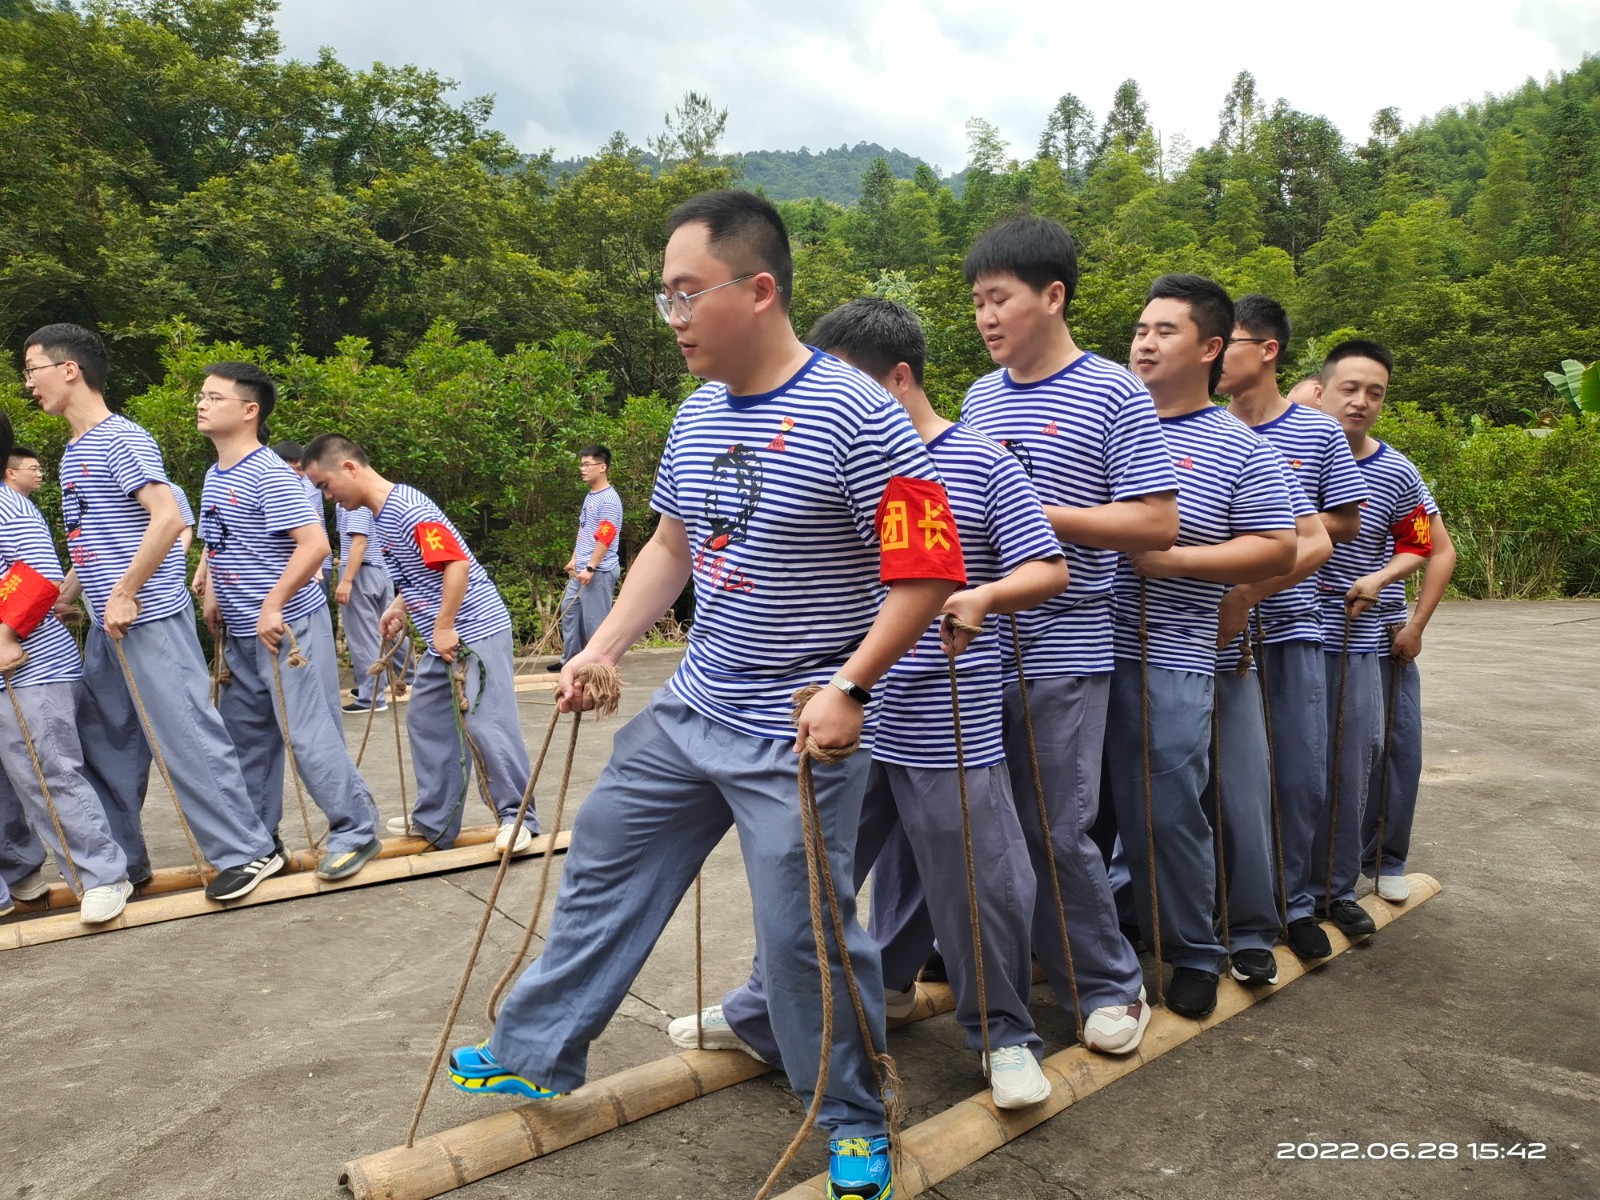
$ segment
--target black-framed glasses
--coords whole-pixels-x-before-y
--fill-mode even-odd
[[[1228,340],[1228,345],[1245,344],[1261,344],[1274,339],[1268,338],[1243,338],[1233,337]]]
[[[25,381],[30,381],[34,373],[38,371],[63,365],[74,360],[61,360],[22,368],[22,373]]]
[[[234,400],[244,403],[250,402],[241,397],[232,397],[213,392],[198,392],[191,398],[196,407]]]
[[[663,320],[670,324],[675,319],[685,324],[689,323],[692,317],[692,301],[711,292],[749,280],[761,272],[751,272],[717,285],[692,293],[686,294],[682,290],[672,293],[660,293],[655,296],[656,307]]]

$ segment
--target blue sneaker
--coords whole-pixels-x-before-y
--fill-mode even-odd
[[[888,1138],[881,1137],[833,1139],[829,1144],[830,1161],[827,1200],[892,1200],[894,1190]]]
[[[553,1099],[564,1094],[543,1088],[521,1076],[508,1071],[498,1063],[488,1049],[488,1039],[476,1046],[461,1047],[451,1052],[449,1063],[449,1076],[453,1085],[460,1090],[474,1094],[488,1093],[517,1095],[532,1099]]]

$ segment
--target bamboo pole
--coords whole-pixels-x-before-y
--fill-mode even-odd
[[[767,1073],[771,1067],[741,1052],[689,1050],[591,1082],[558,1100],[526,1103],[436,1135],[419,1138],[412,1147],[398,1147],[346,1163],[338,1180],[358,1200],[426,1200],[514,1166],[608,1132],[632,1122]],[[953,1010],[954,1002],[948,984],[918,984],[917,1006],[907,1018],[890,1023],[896,1027]]]
[[[225,902],[211,901],[197,890],[132,900],[116,920],[93,926],[81,924],[75,912],[41,916],[28,921],[0,923],[0,952],[114,930],[141,926],[305,896],[430,875],[494,863],[501,853],[494,846],[491,840],[423,854],[401,849],[389,857],[376,859],[352,877],[337,881],[323,881],[309,871],[271,876],[242,899]],[[516,855],[517,859],[567,851],[571,831],[535,837],[530,847]],[[390,841],[424,846],[422,839],[403,838]]]
[[[213,876],[210,872],[202,876],[191,866],[156,869],[149,881],[136,887],[133,900],[200,887]],[[53,884],[45,896],[33,901],[15,901],[15,910],[20,916],[55,911],[77,910],[79,900],[63,880]],[[386,859],[422,853],[428,850],[428,841],[418,837],[390,837],[382,840],[382,848],[375,859]],[[490,842],[496,836],[498,825],[483,825],[462,830],[450,848],[458,848]],[[321,858],[307,850],[289,851],[281,876],[313,870]]]
[[[929,1189],[1077,1102],[1309,973],[1309,969],[1284,947],[1277,948],[1279,984],[1250,990],[1225,976],[1220,985],[1216,1011],[1201,1021],[1185,1018],[1165,1009],[1156,1010],[1137,1052],[1121,1058],[1098,1055],[1078,1045],[1044,1059],[1042,1068],[1054,1087],[1049,1098],[1037,1106],[1009,1111],[997,1109],[986,1090],[903,1132],[893,1191],[896,1197],[913,1197]],[[1372,894],[1360,901],[1380,929],[1440,892],[1440,883],[1423,873],[1408,875],[1412,893],[1405,903],[1394,906]],[[780,1195],[776,1200],[819,1200],[826,1196],[826,1174],[816,1176]],[[1324,924],[1337,956],[1353,943],[1329,923]]]

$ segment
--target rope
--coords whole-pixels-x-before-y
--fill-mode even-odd
[[[1385,850],[1386,829],[1391,785],[1392,751],[1398,692],[1402,674],[1408,663],[1393,657],[1393,641],[1401,626],[1391,626],[1387,632],[1390,638],[1390,678],[1386,696],[1384,741],[1377,825],[1373,880],[1375,890],[1380,879]]]
[[[214,637],[211,690],[210,699],[214,708],[219,706],[222,688],[232,683],[232,673],[227,663],[225,653],[226,629],[225,625],[219,625],[219,630]]]
[[[1149,637],[1147,619],[1147,583],[1141,576],[1138,583],[1138,630],[1139,644],[1143,785],[1146,844],[1152,924],[1152,950],[1155,962],[1156,1004],[1164,1004],[1164,974],[1154,831],[1149,669]]]
[[[977,1002],[981,1024],[981,1046],[985,1081],[990,1080],[990,1059],[991,1049],[982,933],[976,878],[961,722],[956,653],[951,648],[947,653],[961,823],[968,900],[976,978]],[[947,615],[946,626],[977,634],[983,631]]]
[[[320,842],[313,834],[309,812],[290,729],[290,724],[277,651],[272,652],[272,671],[277,704],[276,713],[278,718],[300,811],[309,855],[315,860]],[[302,653],[291,627],[285,622],[284,631],[290,647],[288,658],[289,666],[293,669],[303,668],[310,662]]]
[[[113,645],[153,757],[172,799],[175,810],[199,877],[204,881],[206,869],[204,857],[183,811],[179,795],[156,737],[155,732],[121,641],[106,635]]]
[[[1263,709],[1263,720],[1267,744],[1270,806],[1279,916],[1283,936],[1287,939],[1288,921],[1287,891],[1282,832],[1280,798],[1276,768],[1275,747],[1268,682],[1268,668],[1264,627],[1260,607],[1254,608],[1257,668]]]
[[[813,1096],[802,1124],[754,1198],[766,1200],[805,1142],[819,1114],[830,1070],[834,1017],[832,973],[823,919],[824,895],[847,988],[885,1115],[892,1163],[898,1163],[901,1087],[897,1069],[887,1050],[879,1051],[873,1041],[848,951],[836,890],[822,835],[812,769],[813,762],[828,764],[841,762],[859,748],[859,741],[845,747],[823,748],[808,736],[801,752],[798,769],[800,812],[808,872],[808,898],[821,987],[822,1009],[821,1053]],[[822,689],[817,685],[810,685],[795,692],[793,713],[796,724],[806,703]]]
[[[414,645],[407,631],[403,628],[386,650],[381,647],[379,657],[368,670],[367,675],[374,677],[386,671],[389,675],[390,707],[392,713],[402,813],[402,819],[406,828],[410,829],[410,809],[406,786],[405,763],[402,741],[399,702],[406,689],[406,679],[414,654]],[[375,679],[361,742],[355,761],[356,768],[360,768],[375,717],[378,686]],[[400,663],[396,667],[393,656],[398,652],[402,652]]]
[[[1333,891],[1333,878],[1342,781],[1342,755],[1344,728],[1346,687],[1349,662],[1352,619],[1347,606],[1344,615],[1343,633],[1336,693],[1336,704],[1332,767],[1330,777],[1330,807],[1328,843],[1325,872],[1325,889],[1323,908],[1325,912],[1330,910]]]
[[[1223,778],[1220,727],[1221,693],[1219,683],[1214,680],[1214,697],[1211,720],[1212,787],[1214,815],[1214,848],[1217,877],[1217,893],[1224,950],[1231,955],[1231,939],[1226,866],[1224,816],[1223,811]]]
[[[498,895],[513,856],[514,838],[503,848],[465,966],[450,1006],[407,1133],[406,1146],[412,1147],[432,1087],[445,1054],[491,919],[495,911]],[[607,696],[620,697],[620,681],[612,668],[594,665],[580,669],[579,675],[596,700],[595,709],[598,715],[606,715],[615,710],[615,698],[606,706]],[[534,769],[518,809],[516,820],[521,825],[531,802],[538,768]],[[559,708],[553,714],[539,761],[541,768],[559,715]],[[544,890],[549,878],[549,862],[553,855],[547,851],[545,871],[542,878],[536,905],[542,903]],[[574,743],[579,714],[574,712]]]
[[[703,870],[697,873],[695,883],[695,1002],[696,1024],[696,1047],[701,1050],[705,1049],[703,1023],[704,1001],[703,952]]]
[[[11,670],[4,673],[6,685],[5,690],[10,700],[54,829],[75,893],[81,897],[85,891],[74,862],[61,820],[50,789],[34,742],[12,681],[15,672],[27,664],[28,659],[25,651],[22,658]]]
[[[1043,787],[1017,618],[1011,615],[1010,625],[1025,734],[1029,755],[1034,791],[1059,935],[1063,949],[1071,1000],[1075,1036],[1082,1042],[1083,1019],[1073,956],[1068,930],[1054,846],[1052,829]]]

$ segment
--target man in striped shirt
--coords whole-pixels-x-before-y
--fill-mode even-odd
[[[374,802],[347,749],[340,717],[338,667],[326,597],[314,580],[329,547],[326,534],[305,500],[303,480],[260,440],[261,431],[276,405],[276,385],[260,367],[245,362],[220,362],[210,366],[197,399],[196,428],[215,445],[218,461],[207,470],[202,496],[202,529],[210,581],[202,604],[207,627],[223,642],[232,680],[221,689],[218,708],[236,748],[258,817],[277,839],[282,817],[286,737],[293,747],[294,767],[307,792],[329,820],[328,848],[315,870],[320,879],[337,880],[353,876],[380,851]]]
[[[1218,979],[1227,957],[1213,923],[1219,899],[1212,822],[1205,808],[1216,679],[1219,608],[1229,587],[1285,574],[1296,562],[1295,522],[1285,475],[1272,448],[1211,400],[1234,319],[1233,302],[1216,282],[1196,275],[1169,275],[1156,279],[1134,331],[1129,366],[1150,390],[1179,483],[1180,530],[1173,548],[1128,554],[1119,565],[1116,582],[1115,653],[1107,742],[1107,783],[1144,942],[1160,949],[1175,971],[1166,991],[1167,1006],[1184,1016],[1203,1017],[1215,1008]],[[1271,907],[1271,859],[1258,852],[1252,862],[1228,863],[1229,869],[1254,871]]]
[[[999,369],[973,383],[962,405],[963,423],[997,440],[1016,456],[1031,477],[1069,565],[1071,580],[1064,593],[1018,616],[1022,654],[1019,659],[1007,630],[999,641],[1006,677],[1004,738],[1012,788],[1039,884],[1033,917],[1033,948],[1062,1007],[1071,1007],[1075,977],[1086,1046],[1103,1053],[1128,1054],[1137,1048],[1150,1018],[1141,966],[1119,923],[1104,862],[1088,831],[1097,819],[1112,657],[1111,588],[1117,552],[1169,547],[1177,530],[1176,480],[1146,387],[1125,368],[1077,347],[1065,318],[1079,281],[1076,253],[1069,233],[1055,221],[1031,218],[1004,222],[977,239],[963,267],[973,298],[977,328]],[[1054,904],[1019,680],[1025,677],[1033,717],[1039,769],[1071,950],[1070,974]]]
[[[136,883],[152,873],[139,821],[152,753],[144,731],[146,720],[171,775],[187,822],[205,856],[220,873],[206,887],[207,896],[218,901],[241,897],[284,865],[271,836],[256,814],[231,740],[209,698],[209,672],[198,641],[177,538],[184,525],[158,448],[146,430],[108,409],[103,396],[109,363],[104,344],[94,332],[75,325],[52,325],[35,332],[24,342],[25,376],[43,411],[66,419],[72,434],[61,463],[64,522],[73,567],[61,589],[64,602],[84,596],[91,620],[76,714],[88,772]]]
[[[1318,827],[1327,817],[1327,706],[1324,640],[1314,571],[1322,564],[1297,555],[1296,569],[1286,577],[1233,587],[1224,600],[1222,622],[1228,641],[1243,631],[1256,604],[1259,631],[1267,648],[1257,666],[1271,713],[1272,762],[1280,806],[1287,937],[1290,948],[1304,960],[1328,957],[1332,946],[1313,914],[1315,905],[1310,888],[1312,848]],[[1315,409],[1290,402],[1278,393],[1277,373],[1291,333],[1285,309],[1270,297],[1252,293],[1235,301],[1235,327],[1226,352],[1218,393],[1230,397],[1229,411],[1276,448],[1335,545],[1356,538],[1367,487],[1339,423]]]
[[[561,622],[563,638],[563,662],[571,659],[584,648],[611,609],[620,564],[618,552],[623,518],[620,498],[609,479],[611,452],[601,445],[589,445],[580,450],[580,473],[588,489],[581,508],[579,526],[574,551],[566,567],[570,579],[561,601]]]
[[[429,646],[418,665],[407,711],[407,725],[418,792],[409,827],[403,817],[389,819],[390,833],[417,835],[435,846],[451,846],[461,828],[475,764],[469,737],[484,765],[477,783],[499,821],[496,847],[527,850],[539,825],[531,802],[522,826],[513,820],[533,773],[518,718],[510,615],[491,579],[442,510],[416,487],[390,482],[371,467],[362,448],[339,434],[322,434],[307,444],[304,461],[308,477],[324,496],[349,509],[364,507],[373,514],[375,535],[398,594],[378,619],[380,640],[402,635],[408,614]],[[452,678],[459,663],[467,710],[459,708]]]
[[[381,648],[378,626],[383,612],[394,599],[394,586],[384,564],[373,513],[363,506],[350,510],[336,504],[335,509],[340,548],[341,575],[334,598],[343,609],[342,621],[354,679],[353,697],[341,710],[346,713],[362,713],[375,704],[379,712],[387,711],[386,677],[369,673]]]
[[[710,381],[680,405],[663,454],[652,499],[660,521],[632,566],[610,617],[560,677],[563,708],[588,705],[577,673],[588,663],[615,664],[693,581],[696,613],[685,658],[665,688],[615,738],[615,752],[578,816],[545,949],[510,992],[489,1042],[453,1052],[450,1075],[459,1088],[549,1098],[583,1082],[589,1044],[607,1025],[710,850],[736,825],[747,868],[774,1039],[793,1088],[807,1102],[817,1081],[823,1000],[806,908],[807,876],[793,754],[811,743],[839,754],[873,737],[876,713],[869,690],[914,644],[965,575],[943,488],[916,430],[894,400],[863,374],[798,342],[788,319],[793,264],[783,221],[769,201],[727,190],[686,200],[671,216],[657,307],[674,331],[688,371]],[[854,894],[841,885],[837,898],[873,1048],[847,1015],[839,1021],[818,1119],[830,1139],[829,1197],[877,1200],[893,1193],[883,1110],[868,1053],[884,1041],[882,978],[877,955],[855,918]],[[867,755],[812,764],[822,835],[835,879],[851,879]],[[834,1012],[852,1010],[841,972],[833,972]],[[822,685],[797,716],[792,718],[793,694],[808,684]]]

